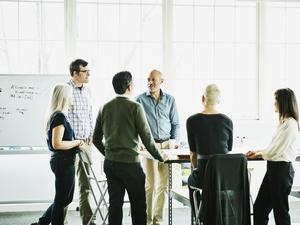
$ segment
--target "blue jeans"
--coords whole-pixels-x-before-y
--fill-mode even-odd
[[[106,160],[104,162],[104,171],[106,175],[107,179],[108,186],[109,200],[108,225],[122,225],[123,211],[122,213],[125,190],[127,191],[131,207],[132,223],[134,225],[146,225],[146,207],[145,184],[145,175],[141,166],[140,163],[125,163]]]
[[[64,208],[72,202],[73,198],[75,183],[75,167],[74,165],[75,161],[75,157],[58,157],[56,158],[51,158],[50,163],[51,169],[55,176],[55,195],[54,202],[51,204],[43,215],[39,220],[39,225],[49,225],[51,221],[52,225],[64,225]]]

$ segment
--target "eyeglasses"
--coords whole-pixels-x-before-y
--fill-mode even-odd
[[[90,73],[91,70],[80,70],[77,72]]]

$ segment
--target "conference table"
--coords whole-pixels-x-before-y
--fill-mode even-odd
[[[172,189],[172,164],[175,163],[183,163],[190,162],[190,150],[185,148],[183,149],[161,149],[162,153],[168,156],[168,160],[165,161],[166,164],[168,164],[168,225],[172,225],[172,193],[171,195]],[[300,187],[296,186],[292,191],[291,195],[300,198]],[[144,150],[140,152],[140,155],[146,158],[150,159],[155,160],[150,154],[148,151]],[[230,153],[245,153],[244,149],[234,149],[236,150]],[[261,161],[264,159],[251,159],[253,160],[248,160],[251,161]],[[296,159],[296,161],[300,162],[300,155],[298,155]],[[183,199],[186,201],[186,198]]]

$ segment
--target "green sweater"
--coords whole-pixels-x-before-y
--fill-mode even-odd
[[[142,107],[140,104],[126,97],[119,96],[115,98],[104,105],[102,109],[99,110],[93,135],[93,142],[97,149],[104,155],[107,160],[130,163],[135,162],[139,162],[139,137],[140,137],[144,145],[151,155],[156,159],[163,161],[162,157],[159,152],[155,144]]]

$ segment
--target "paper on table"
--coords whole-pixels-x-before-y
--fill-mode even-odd
[[[185,156],[189,157],[190,153],[189,149],[161,149],[162,153],[167,155],[170,161],[171,160],[177,160],[181,156]],[[140,150],[140,154],[145,157],[148,158],[153,158],[149,152],[145,150],[141,151]]]
[[[162,149],[162,152],[169,154],[176,155],[190,155],[190,150],[188,149]]]

